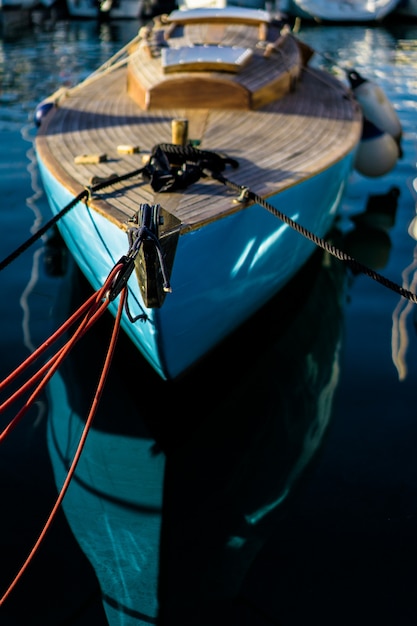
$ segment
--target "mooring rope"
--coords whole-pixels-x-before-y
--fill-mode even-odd
[[[417,304],[417,295],[365,265],[331,243],[309,231],[301,225],[293,220],[246,186],[235,183],[224,176],[218,171],[210,168],[222,162],[222,169],[227,165],[237,166],[237,162],[221,154],[200,150],[192,146],[181,147],[169,144],[161,144],[153,148],[153,154],[156,154],[156,149],[162,151],[168,159],[171,154],[184,157],[185,162],[201,166],[201,175],[218,181],[238,193],[238,198],[240,202],[252,201],[258,204],[316,245],[347,264],[353,271],[366,275],[375,281],[412,302]],[[0,271],[16,258],[55,224],[80,201],[89,199],[92,194],[116,183],[124,181],[147,172],[146,181],[153,183],[149,179],[148,165],[122,175],[114,175],[91,186],[87,187],[38,231],[18,248],[0,263]],[[164,192],[163,188],[157,190]],[[197,176],[192,182],[197,181]]]
[[[121,317],[127,290],[123,287],[118,309],[104,363],[86,422],[73,459],[54,505],[44,525],[42,530],[25,561],[5,591],[0,597],[0,608],[13,591],[32,561],[57,515],[59,509],[72,479],[85,444],[86,439],[97,411],[98,405],[101,399],[113,356],[120,328]],[[65,353],[62,349],[58,351],[56,359],[52,359],[52,369],[54,373],[67,352],[71,349],[78,338],[77,334],[83,334],[91,324],[89,323],[94,315],[89,318],[87,313],[78,330],[68,344]],[[115,267],[102,288],[95,295],[95,302],[92,307],[97,313],[101,307],[101,313],[107,307],[105,302],[99,308],[99,303],[113,278],[120,268]]]
[[[206,170],[206,174],[217,180],[235,191],[239,193],[239,198],[243,201],[247,199],[255,202],[259,204],[292,228],[314,243],[340,260],[346,263],[356,272],[365,274],[377,282],[390,289],[412,302],[417,303],[417,295],[405,288],[358,261],[345,252],[334,246],[331,242],[319,237],[312,233],[283,213],[247,187],[236,184],[226,178],[218,172],[213,172]]]
[[[123,175],[110,177],[86,188],[81,192],[53,217],[47,222],[33,235],[8,256],[0,262],[0,271],[2,270],[19,256],[38,240],[51,228],[67,213],[80,202],[84,200],[88,201],[92,194],[97,192],[115,183],[124,181],[142,173],[143,167]]]

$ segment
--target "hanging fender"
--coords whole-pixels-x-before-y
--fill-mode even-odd
[[[68,92],[68,88],[62,87],[49,97],[45,99],[38,104],[35,109],[34,116],[34,122],[37,127],[40,127],[43,121],[51,110],[56,106],[58,106],[60,99],[66,96]]]
[[[350,85],[354,95],[361,107],[364,117],[371,122],[378,128],[388,133],[400,144],[402,133],[402,127],[399,119],[394,107],[387,97],[383,90],[376,84],[364,78],[356,70],[350,70],[347,74]]]
[[[366,118],[364,118],[362,137],[355,156],[354,168],[361,174],[368,177],[376,177],[385,175],[395,167],[400,154],[398,144],[392,135],[382,130]]]
[[[34,115],[34,121],[36,126],[39,127],[41,126],[43,120],[54,106],[54,103],[50,101],[46,101],[42,102],[36,107]]]

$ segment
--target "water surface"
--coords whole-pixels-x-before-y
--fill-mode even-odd
[[[0,612],[4,626],[56,626],[60,624],[111,626],[155,623],[159,592],[162,625],[330,625],[416,624],[417,492],[417,413],[415,406],[417,355],[415,305],[365,275],[353,275],[337,262],[317,257],[277,300],[185,380],[176,384],[162,384],[122,336],[105,396],[80,464],[79,475],[64,500],[64,507],[26,573]],[[416,292],[416,241],[409,233],[416,207],[417,25],[398,23],[382,26],[302,26],[298,35],[320,52],[313,62],[329,67],[342,78],[350,67],[381,86],[395,107],[403,127],[403,156],[391,173],[381,179],[367,179],[353,172],[343,203],[335,241],[349,246],[353,254],[389,279]],[[17,40],[0,41],[0,258],[5,259],[50,217],[35,161],[33,112],[39,101],[63,85],[71,86],[94,70],[138,32],[138,22],[102,24],[60,21],[23,32]],[[0,583],[3,592],[27,556],[51,510],[87,416],[111,322],[108,318],[64,366],[51,388],[27,414],[1,447],[0,466],[2,561]],[[1,271],[1,380],[53,331],[58,314],[85,297],[86,287],[77,273],[62,276],[43,238]],[[386,203],[396,206],[395,219],[374,222]],[[357,217],[366,210],[370,196],[374,198],[371,219]],[[4,425],[16,411],[15,406],[1,416]],[[392,189],[399,191],[393,204]]]

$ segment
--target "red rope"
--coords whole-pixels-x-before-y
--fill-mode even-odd
[[[35,351],[30,354],[28,358],[7,377],[0,383],[0,392],[19,375],[53,344],[53,342],[57,339],[88,309],[96,298],[98,292],[96,292],[64,323],[54,334],[39,347]]]
[[[38,348],[17,368],[5,379],[0,384],[0,391],[13,381],[40,356],[71,326],[86,312],[85,316],[69,341],[62,347],[30,378],[0,406],[0,413],[9,408],[12,403],[19,398],[34,384],[43,376],[42,380],[16,415],[0,434],[0,443],[3,442],[27,411],[78,340],[85,334],[104,312],[108,308],[109,301],[105,296],[116,275],[120,272],[121,266],[117,265],[111,272],[102,288],[93,294],[55,333]]]
[[[109,346],[100,378],[97,388],[77,449],[65,480],[54,506],[37,540],[27,558],[8,588],[0,599],[0,606],[2,606],[15,587],[32,560],[53,522],[67,490],[74,473],[85,443],[90,428],[103,392],[104,386],[106,381],[114,351],[120,327],[120,322],[123,309],[126,298],[126,288],[123,288]],[[82,335],[93,324],[92,317],[87,317],[82,326]],[[69,349],[61,356],[64,350],[61,348],[55,360],[61,362],[66,355]],[[103,291],[104,288],[97,293],[97,295]]]

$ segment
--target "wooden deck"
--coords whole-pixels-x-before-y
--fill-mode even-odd
[[[279,99],[254,109],[170,107],[166,101],[163,107],[144,110],[127,92],[127,68],[123,66],[113,71],[103,72],[99,80],[92,81],[60,98],[57,107],[47,116],[38,132],[36,147],[39,155],[58,179],[76,196],[87,185],[93,176],[106,177],[112,174],[123,175],[141,167],[144,158],[157,143],[171,143],[171,123],[173,119],[186,118],[189,124],[188,139],[200,141],[200,149],[223,153],[237,160],[240,166],[235,170],[225,170],[225,176],[267,198],[286,188],[327,168],[330,164],[343,158],[357,142],[361,132],[362,118],[359,107],[347,90],[331,76],[306,66],[302,70],[295,89]],[[140,203],[158,203],[180,220],[183,230],[196,229],[209,221],[242,208],[233,201],[236,196],[221,184],[205,177],[182,193],[154,193],[149,185],[139,176],[122,183],[117,183],[105,190],[91,205],[123,228],[130,217],[135,214]],[[107,155],[107,160],[94,164],[75,164],[75,156],[86,155]],[[121,145],[139,146],[141,152],[134,154],[120,154],[117,148]],[[152,65],[158,59],[151,59],[142,74],[152,83]],[[286,44],[291,51],[294,45],[292,35]],[[248,77],[249,83],[254,81],[253,75]],[[187,72],[181,77],[186,82]]]

